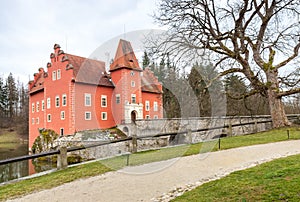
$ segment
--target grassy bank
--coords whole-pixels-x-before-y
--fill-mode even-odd
[[[27,142],[25,142],[21,141],[20,137],[16,130],[10,129],[5,129],[1,128],[0,131],[0,159],[13,158],[11,157],[21,156],[27,154],[27,148],[28,150]]]
[[[206,183],[199,187],[173,200],[174,201],[196,201],[200,202],[215,201],[285,201],[300,201],[300,172],[299,174],[300,166],[300,155],[291,156],[259,165],[255,167],[240,171],[237,171],[219,180]]]
[[[4,200],[12,197],[16,197],[36,191],[46,189],[81,178],[98,175],[109,171],[119,169],[127,165],[127,156],[120,156],[109,159],[81,165],[76,167],[68,168],[64,170],[55,172],[47,175],[1,186],[0,191],[0,200]],[[218,151],[218,142],[216,139],[215,141],[190,145],[186,145],[175,147],[136,153],[129,156],[129,165],[138,165],[156,161],[159,161],[182,156],[197,154],[200,152]],[[223,138],[221,141],[221,149],[226,149],[257,144],[282,141],[287,140],[287,129],[284,128],[256,134],[236,137]],[[290,128],[290,139],[300,139],[300,131],[296,128]]]
[[[0,129],[0,144],[7,143],[18,143],[20,140],[18,135],[16,131],[11,129]]]

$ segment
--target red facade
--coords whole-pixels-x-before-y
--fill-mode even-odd
[[[43,68],[39,68],[39,72],[34,74],[34,80],[29,82],[29,145],[31,147],[35,139],[39,134],[39,129],[45,128],[54,130],[61,135],[68,135],[73,134],[77,131],[96,129],[104,129],[113,127],[121,123],[131,123],[133,119],[145,119],[162,118],[163,114],[162,103],[162,86],[149,69],[141,70],[130,43],[124,40],[120,40],[114,60],[110,67],[110,75],[105,70],[105,63],[101,61],[85,58],[65,53],[58,44],[54,44],[54,52],[50,54],[51,61],[47,65],[47,71]]]

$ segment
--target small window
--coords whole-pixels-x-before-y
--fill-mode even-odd
[[[64,134],[64,128],[60,128],[60,135],[63,136]]]
[[[39,112],[39,102],[37,102],[36,105],[36,112]]]
[[[32,113],[34,113],[35,109],[35,105],[36,104],[32,103]]]
[[[68,95],[64,94],[62,96],[62,106],[66,106],[67,104],[67,96]]]
[[[150,110],[150,102],[149,101],[145,101],[145,110],[148,111]]]
[[[150,119],[150,115],[146,115],[146,119]]]
[[[36,123],[35,122],[35,119],[33,117],[32,119],[32,124]]]
[[[101,120],[107,120],[107,112],[101,112]]]
[[[85,112],[85,120],[91,120],[91,112]]]
[[[85,106],[91,106],[91,94],[87,94],[86,92],[85,97]]]
[[[40,117],[36,118],[36,124],[39,124],[39,118]]]
[[[49,98],[47,98],[47,109],[50,109],[51,107],[51,99]]]
[[[116,104],[119,104],[121,101],[120,94],[116,94]]]
[[[57,79],[58,81],[61,77],[61,70],[59,68],[57,71]]]
[[[154,115],[154,119],[158,119],[158,115]]]
[[[105,95],[101,95],[101,107],[107,107],[107,96]]]
[[[135,81],[131,81],[131,87],[135,87]]]
[[[134,71],[131,71],[130,75],[131,73],[131,76],[133,76],[135,75]]]
[[[65,111],[61,111],[61,120],[65,120]]]
[[[158,111],[158,103],[156,102],[155,101],[153,107],[154,109],[152,110],[157,111]]]
[[[51,122],[51,114],[48,114],[47,117],[47,122]]]
[[[135,94],[131,94],[131,103],[135,104],[136,102],[136,95]]]
[[[56,80],[56,71],[53,71],[52,74],[52,79],[53,81]]]
[[[55,106],[58,107],[60,106],[60,100],[59,96],[56,96],[55,99]]]
[[[42,111],[44,111],[45,107],[45,103],[43,99],[42,101]]]

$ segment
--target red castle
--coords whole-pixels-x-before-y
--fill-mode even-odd
[[[147,68],[141,69],[132,48],[130,42],[120,39],[113,63],[110,66],[109,75],[105,69],[105,63],[101,61],[86,58],[65,53],[58,44],[54,44],[54,53],[50,54],[51,61],[47,65],[47,72],[43,68],[39,68],[38,73],[34,73],[34,80],[29,82],[29,148],[31,148],[35,139],[39,134],[39,129],[45,128],[54,130],[61,135],[69,135],[79,131],[94,129],[105,129],[110,128],[122,123],[130,123],[138,119],[157,119],[163,117],[162,98],[162,86],[152,72]]]

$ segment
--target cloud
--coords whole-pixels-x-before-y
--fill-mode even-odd
[[[38,67],[44,67],[49,60],[49,56],[55,43],[59,43],[65,51],[82,56],[87,57],[100,45],[106,41],[124,32],[124,26],[126,32],[142,29],[156,28],[153,24],[150,16],[153,12],[155,1],[143,0],[112,0],[108,1],[104,0],[90,0],[86,1],[76,0],[58,0],[54,1],[44,0],[11,0],[1,2],[0,13],[0,71],[3,73],[11,72],[26,78],[34,73]]]

